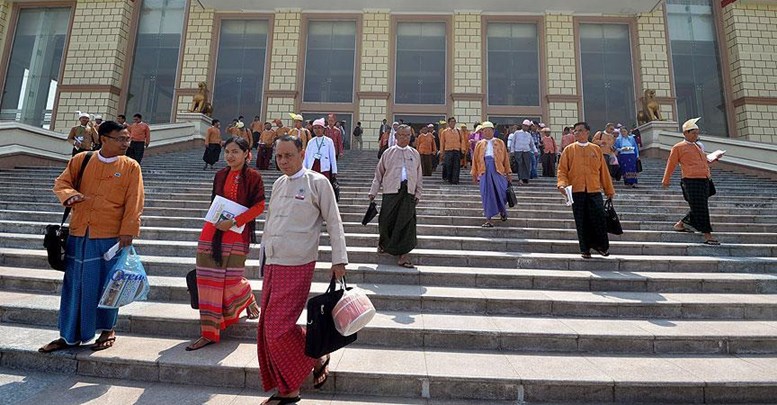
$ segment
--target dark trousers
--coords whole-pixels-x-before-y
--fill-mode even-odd
[[[697,179],[685,178],[680,181],[684,198],[688,203],[691,209],[682,220],[683,223],[689,225],[698,231],[704,233],[711,233],[712,229],[709,214],[708,200],[710,195],[710,179]]]
[[[583,253],[589,253],[591,249],[597,249],[603,251],[608,251],[609,247],[609,241],[607,230],[603,198],[601,193],[594,193],[578,192],[573,194],[573,203],[572,207],[578,236],[580,251]]]
[[[452,151],[446,151],[444,157],[445,170],[448,169],[446,174],[444,169],[444,173],[443,178],[448,180],[449,184],[458,184],[460,179],[461,161],[461,151],[457,150]],[[445,175],[447,174],[447,178]]]
[[[542,169],[544,177],[555,177],[556,173],[555,172],[555,160],[556,156],[555,153],[543,153],[542,158]]]
[[[140,164],[143,158],[145,149],[145,141],[132,141],[129,147],[126,152],[126,156],[131,158],[135,160]]]

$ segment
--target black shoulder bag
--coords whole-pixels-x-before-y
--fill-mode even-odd
[[[65,252],[69,235],[69,226],[63,226],[71,211],[71,207],[66,207],[60,225],[53,224],[46,227],[43,245],[46,249],[48,254],[48,262],[52,269],[62,271],[66,270]],[[88,152],[83,161],[74,185],[74,189],[78,190],[86,167],[94,152]]]

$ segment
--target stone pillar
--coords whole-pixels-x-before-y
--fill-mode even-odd
[[[266,113],[265,120],[270,120],[278,118],[287,119],[289,112],[295,112],[296,106],[296,99],[299,94],[300,85],[297,81],[297,72],[299,48],[304,39],[300,38],[301,9],[294,9],[277,9],[274,18],[273,38],[270,63],[270,79],[265,97]]]
[[[191,3],[185,30],[185,37],[181,43],[184,50],[182,61],[180,61],[181,71],[180,81],[177,86],[177,113],[187,113],[192,104],[193,97],[198,91],[199,82],[207,82],[210,75],[210,68],[212,34],[215,22],[214,15],[216,10],[202,7],[196,1]],[[209,97],[212,102],[212,89],[208,89],[211,91]]]
[[[453,58],[449,58],[448,63],[454,63],[453,78],[453,114],[459,123],[466,124],[472,130],[475,122],[481,122],[487,118],[483,116],[483,93],[482,82],[483,74],[482,69],[483,63],[476,62],[482,60],[482,27],[480,11],[456,11],[454,15],[453,28],[454,53]]]
[[[671,80],[669,65],[668,42],[663,8],[659,8],[653,12],[641,14],[637,16],[638,41],[637,45],[638,54],[634,56],[640,59],[642,86],[636,95],[637,99],[643,96],[645,89],[652,89],[656,91],[656,96],[661,108],[661,112],[664,120],[676,120],[674,112],[675,99],[672,92],[673,84]],[[636,122],[636,116],[633,121]]]
[[[544,117],[546,122],[558,134],[563,127],[571,125],[580,120],[581,116],[580,112],[581,100],[578,91],[576,68],[575,64],[578,60],[575,50],[574,24],[572,14],[554,14],[548,13],[545,17],[545,37],[547,73],[547,86],[548,116]]]
[[[56,111],[54,130],[64,132],[77,123],[76,111],[83,111],[92,114],[101,114],[106,119],[114,119],[117,114],[127,54],[127,47],[130,34],[128,21],[131,21],[135,4],[134,0],[79,0],[75,6],[73,24],[66,53],[66,58]]]
[[[359,105],[359,116],[354,119],[361,121],[364,132],[362,136],[364,149],[379,149],[379,130],[383,119],[388,119],[388,105],[391,94],[388,86],[389,68],[389,37],[391,20],[389,9],[365,9],[362,20],[361,57],[359,90],[357,94]]]
[[[777,142],[777,129],[773,124],[777,117],[777,50],[777,43],[774,38],[777,37],[777,3],[738,1],[723,8],[723,20],[724,32],[728,48],[729,65],[723,68],[729,68],[733,93],[732,97],[736,116],[736,131],[738,136],[746,140],[773,144]]]

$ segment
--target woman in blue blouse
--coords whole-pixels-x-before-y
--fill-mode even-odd
[[[634,136],[629,134],[628,130],[623,128],[620,136],[618,136],[615,142],[614,147],[618,154],[618,160],[621,170],[623,176],[624,184],[633,188],[635,188],[638,181],[637,162],[639,159],[639,150],[637,142]]]

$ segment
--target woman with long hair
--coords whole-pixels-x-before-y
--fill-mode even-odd
[[[257,319],[259,315],[259,308],[249,282],[244,278],[245,264],[250,244],[256,242],[255,229],[255,219],[264,211],[265,203],[264,188],[261,174],[250,167],[251,151],[248,141],[240,137],[233,137],[225,142],[224,150],[227,167],[219,171],[215,175],[211,199],[220,196],[248,208],[246,212],[239,215],[221,220],[215,225],[209,222],[205,223],[199,239],[196,262],[196,268],[201,328],[201,337],[186,348],[189,352],[220,341],[221,331],[238,321],[241,312],[246,309],[249,319]],[[241,232],[234,231],[244,226]]]

